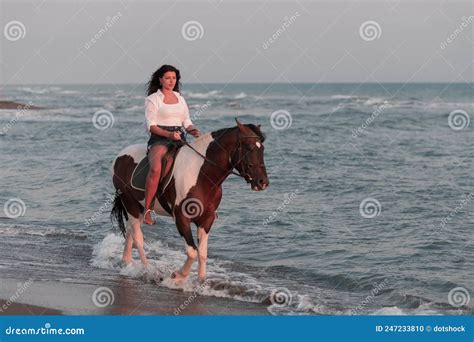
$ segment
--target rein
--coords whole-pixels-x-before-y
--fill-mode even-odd
[[[201,157],[206,161],[219,168],[223,170],[243,178],[245,179],[247,183],[251,182],[246,178],[249,177],[246,171],[246,170],[252,166],[254,166],[250,164],[246,165],[243,162],[244,158],[241,157],[241,148],[242,142],[240,134],[239,133],[238,145],[237,149],[239,153],[239,160],[241,164],[242,172],[243,170],[244,174],[243,176],[240,172],[238,173],[234,171],[235,166],[231,164],[232,168],[230,171],[229,171],[218,165],[204,155],[202,154],[193,147],[186,141],[182,140],[183,143],[194,151]],[[255,138],[257,138],[253,136],[249,136],[247,137]]]
[[[211,160],[206,157],[206,156],[202,154],[193,147],[187,142],[186,141],[182,141],[183,143],[194,151],[201,157],[206,161],[219,168],[223,170],[243,178],[245,179],[245,176],[241,175],[241,174],[234,171],[233,168],[229,171],[218,165]]]

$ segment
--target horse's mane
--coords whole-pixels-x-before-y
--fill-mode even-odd
[[[244,125],[252,130],[260,139],[262,143],[265,141],[266,137],[264,133],[262,133],[259,127],[253,124],[244,124]],[[212,136],[215,137],[219,137],[224,134],[230,130],[233,130],[231,131],[238,129],[238,128],[236,125],[235,127],[227,128],[223,128],[216,131],[211,132]]]

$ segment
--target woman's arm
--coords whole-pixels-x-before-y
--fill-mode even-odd
[[[201,135],[200,131],[195,127],[190,119],[189,110],[186,102],[184,98],[184,97],[181,96],[182,101],[185,108],[184,118],[183,123],[182,123],[186,130],[186,131],[192,135],[197,138],[198,137]]]

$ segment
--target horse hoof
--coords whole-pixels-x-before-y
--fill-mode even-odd
[[[180,271],[176,271],[171,274],[171,279],[172,279],[176,281],[182,281],[186,279],[188,277],[186,276]]]

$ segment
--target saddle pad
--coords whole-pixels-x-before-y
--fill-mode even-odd
[[[145,191],[146,178],[148,174],[149,169],[149,165],[148,158],[146,155],[138,164],[135,168],[132,174],[131,180],[131,184],[132,188],[142,191]]]
[[[132,174],[131,179],[131,187],[141,191],[145,191],[146,183],[146,178],[148,174],[149,168],[148,156],[145,156],[138,164],[135,168]],[[166,189],[170,182],[172,178],[174,171],[175,163],[173,163],[172,167],[168,176],[160,181],[166,180],[166,184],[164,184],[163,189]]]

